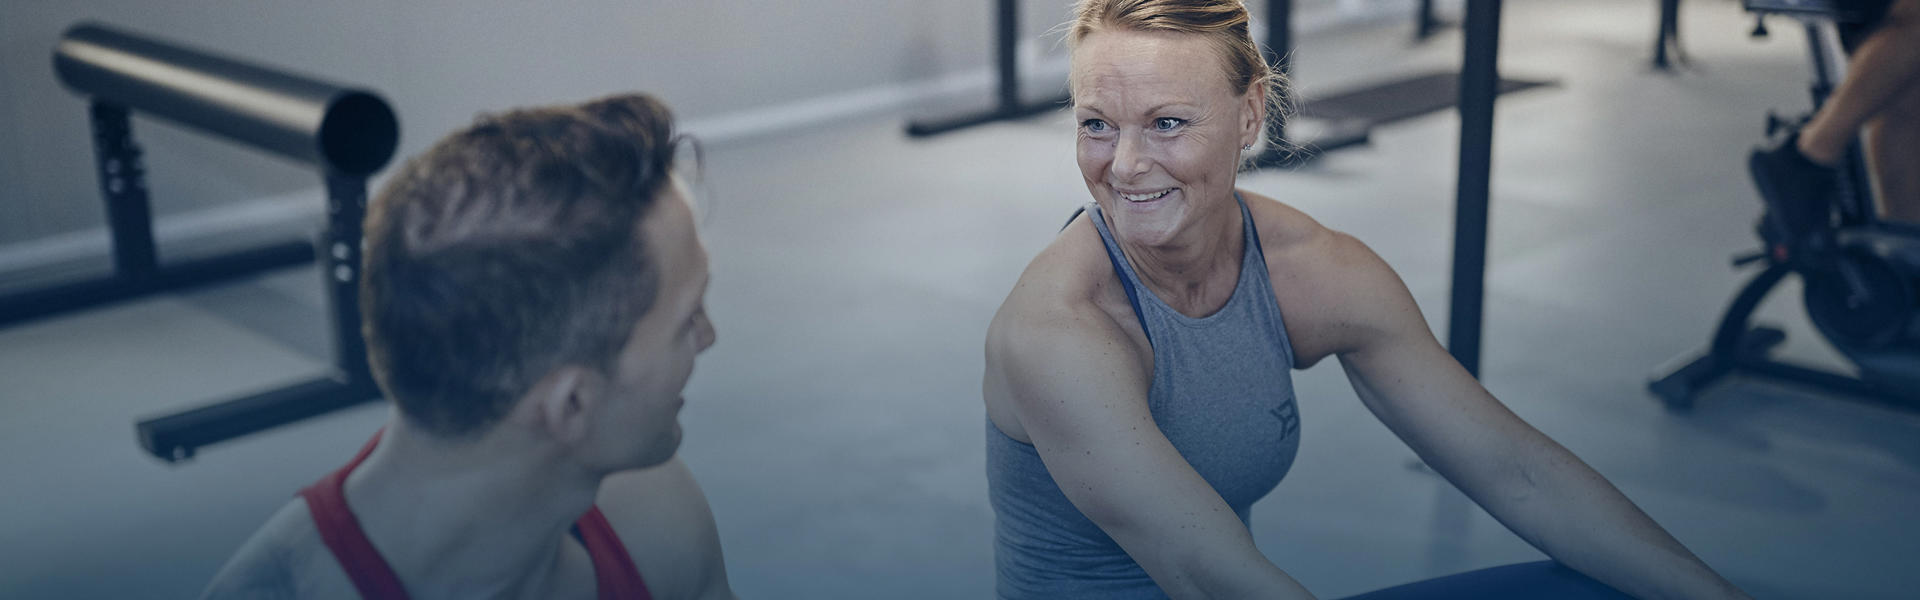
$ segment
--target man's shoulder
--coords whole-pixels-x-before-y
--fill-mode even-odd
[[[604,478],[596,500],[603,513],[617,526],[674,519],[693,513],[695,517],[708,512],[706,500],[692,474],[679,457],[675,456],[662,464],[646,468],[617,472]]]
[[[248,598],[284,599],[329,597],[344,582],[350,585],[322,539],[304,499],[297,497],[284,505],[245,542],[214,578],[203,595],[206,600]]]
[[[595,503],[612,526],[655,597],[705,597],[715,589],[726,590],[724,565],[714,518],[705,496],[689,469],[676,456],[665,463],[649,468],[616,473],[605,478]]]

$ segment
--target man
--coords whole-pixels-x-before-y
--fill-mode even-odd
[[[371,368],[396,412],[353,462],[308,488],[270,519],[215,577],[206,598],[731,598],[712,514],[688,469],[674,458],[681,434],[676,418],[695,357],[716,340],[703,308],[708,266],[683,185],[672,172],[674,141],[668,109],[650,97],[630,94],[579,105],[516,111],[489,117],[449,136],[398,172],[369,209],[361,297]]]

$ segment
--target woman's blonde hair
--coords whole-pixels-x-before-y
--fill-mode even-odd
[[[1071,48],[1093,32],[1107,28],[1151,32],[1168,32],[1200,35],[1213,45],[1222,62],[1228,83],[1236,93],[1244,93],[1252,86],[1261,85],[1268,119],[1283,119],[1286,114],[1286,80],[1266,63],[1250,32],[1250,16],[1242,0],[1079,0],[1067,37]],[[1265,140],[1271,144],[1284,144],[1283,140]]]

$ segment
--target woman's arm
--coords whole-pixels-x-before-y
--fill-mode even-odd
[[[1093,307],[1022,311],[1012,299],[989,332],[987,348],[987,394],[1003,394],[1058,486],[1074,506],[1104,530],[1173,598],[1312,598],[1307,591],[1258,552],[1244,524],[1203,478],[1190,466],[1158,429],[1147,407],[1148,378],[1122,330],[1106,314]]]
[[[1340,323],[1334,349],[1363,404],[1426,462],[1522,538],[1563,564],[1639,598],[1745,598],[1744,594],[1704,564],[1582,460],[1516,416],[1489,393],[1446,352],[1434,338],[1404,284],[1370,249],[1347,235],[1328,235],[1315,281],[1323,284],[1316,293],[1342,301],[1313,303],[1328,310],[1321,320]]]

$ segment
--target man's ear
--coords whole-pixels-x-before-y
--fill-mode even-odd
[[[564,365],[551,371],[536,383],[523,401],[528,416],[534,419],[539,429],[551,438],[565,445],[573,445],[585,440],[590,428],[591,418],[603,400],[605,385],[599,373],[592,369],[574,365]]]

